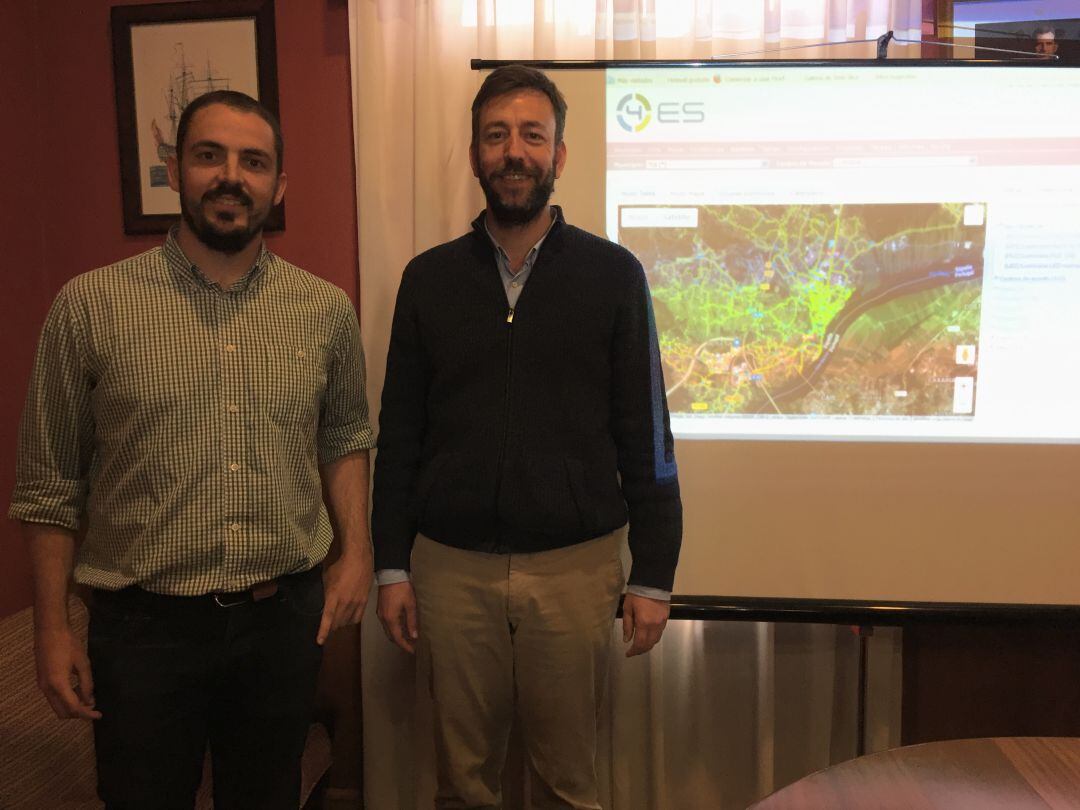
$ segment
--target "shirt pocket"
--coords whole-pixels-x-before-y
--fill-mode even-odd
[[[264,351],[264,383],[263,400],[267,416],[276,423],[293,425],[302,424],[317,426],[327,377],[326,353],[323,347],[300,344],[291,345],[267,344]]]

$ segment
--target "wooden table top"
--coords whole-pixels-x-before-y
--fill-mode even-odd
[[[844,810],[848,808],[891,810],[1080,810],[1080,738],[1008,737],[935,742],[898,748],[857,758],[814,773],[774,793],[753,806],[753,810]]]

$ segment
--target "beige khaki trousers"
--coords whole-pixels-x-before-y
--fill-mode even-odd
[[[437,808],[501,808],[501,778],[510,730],[516,714],[519,719],[526,756],[532,772],[532,808],[599,810],[595,764],[598,711],[605,684],[615,613],[624,582],[620,553],[624,530],[572,546],[530,554],[490,554],[451,548],[419,535],[412,555],[412,578],[418,602],[422,664],[430,673],[437,763]]]

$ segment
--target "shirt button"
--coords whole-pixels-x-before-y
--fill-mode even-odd
[[[231,343],[225,345],[225,350],[228,352],[232,353],[236,351],[236,345]]]
[[[235,472],[239,470],[239,464],[235,462],[229,464],[228,468],[230,472]]]
[[[227,527],[233,532],[239,532],[241,528],[239,523],[234,522]]]
[[[230,403],[227,407],[227,412],[234,414],[239,412],[239,408],[235,403]]]
[[[296,356],[297,358],[301,358],[301,359],[305,357],[305,351],[301,349],[296,351]]]
[[[510,283],[512,288],[516,288],[520,286],[518,282],[514,281]]]

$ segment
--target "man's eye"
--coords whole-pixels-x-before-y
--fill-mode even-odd
[[[248,158],[248,164],[250,168],[260,170],[265,168],[267,164],[263,159],[259,158]]]

